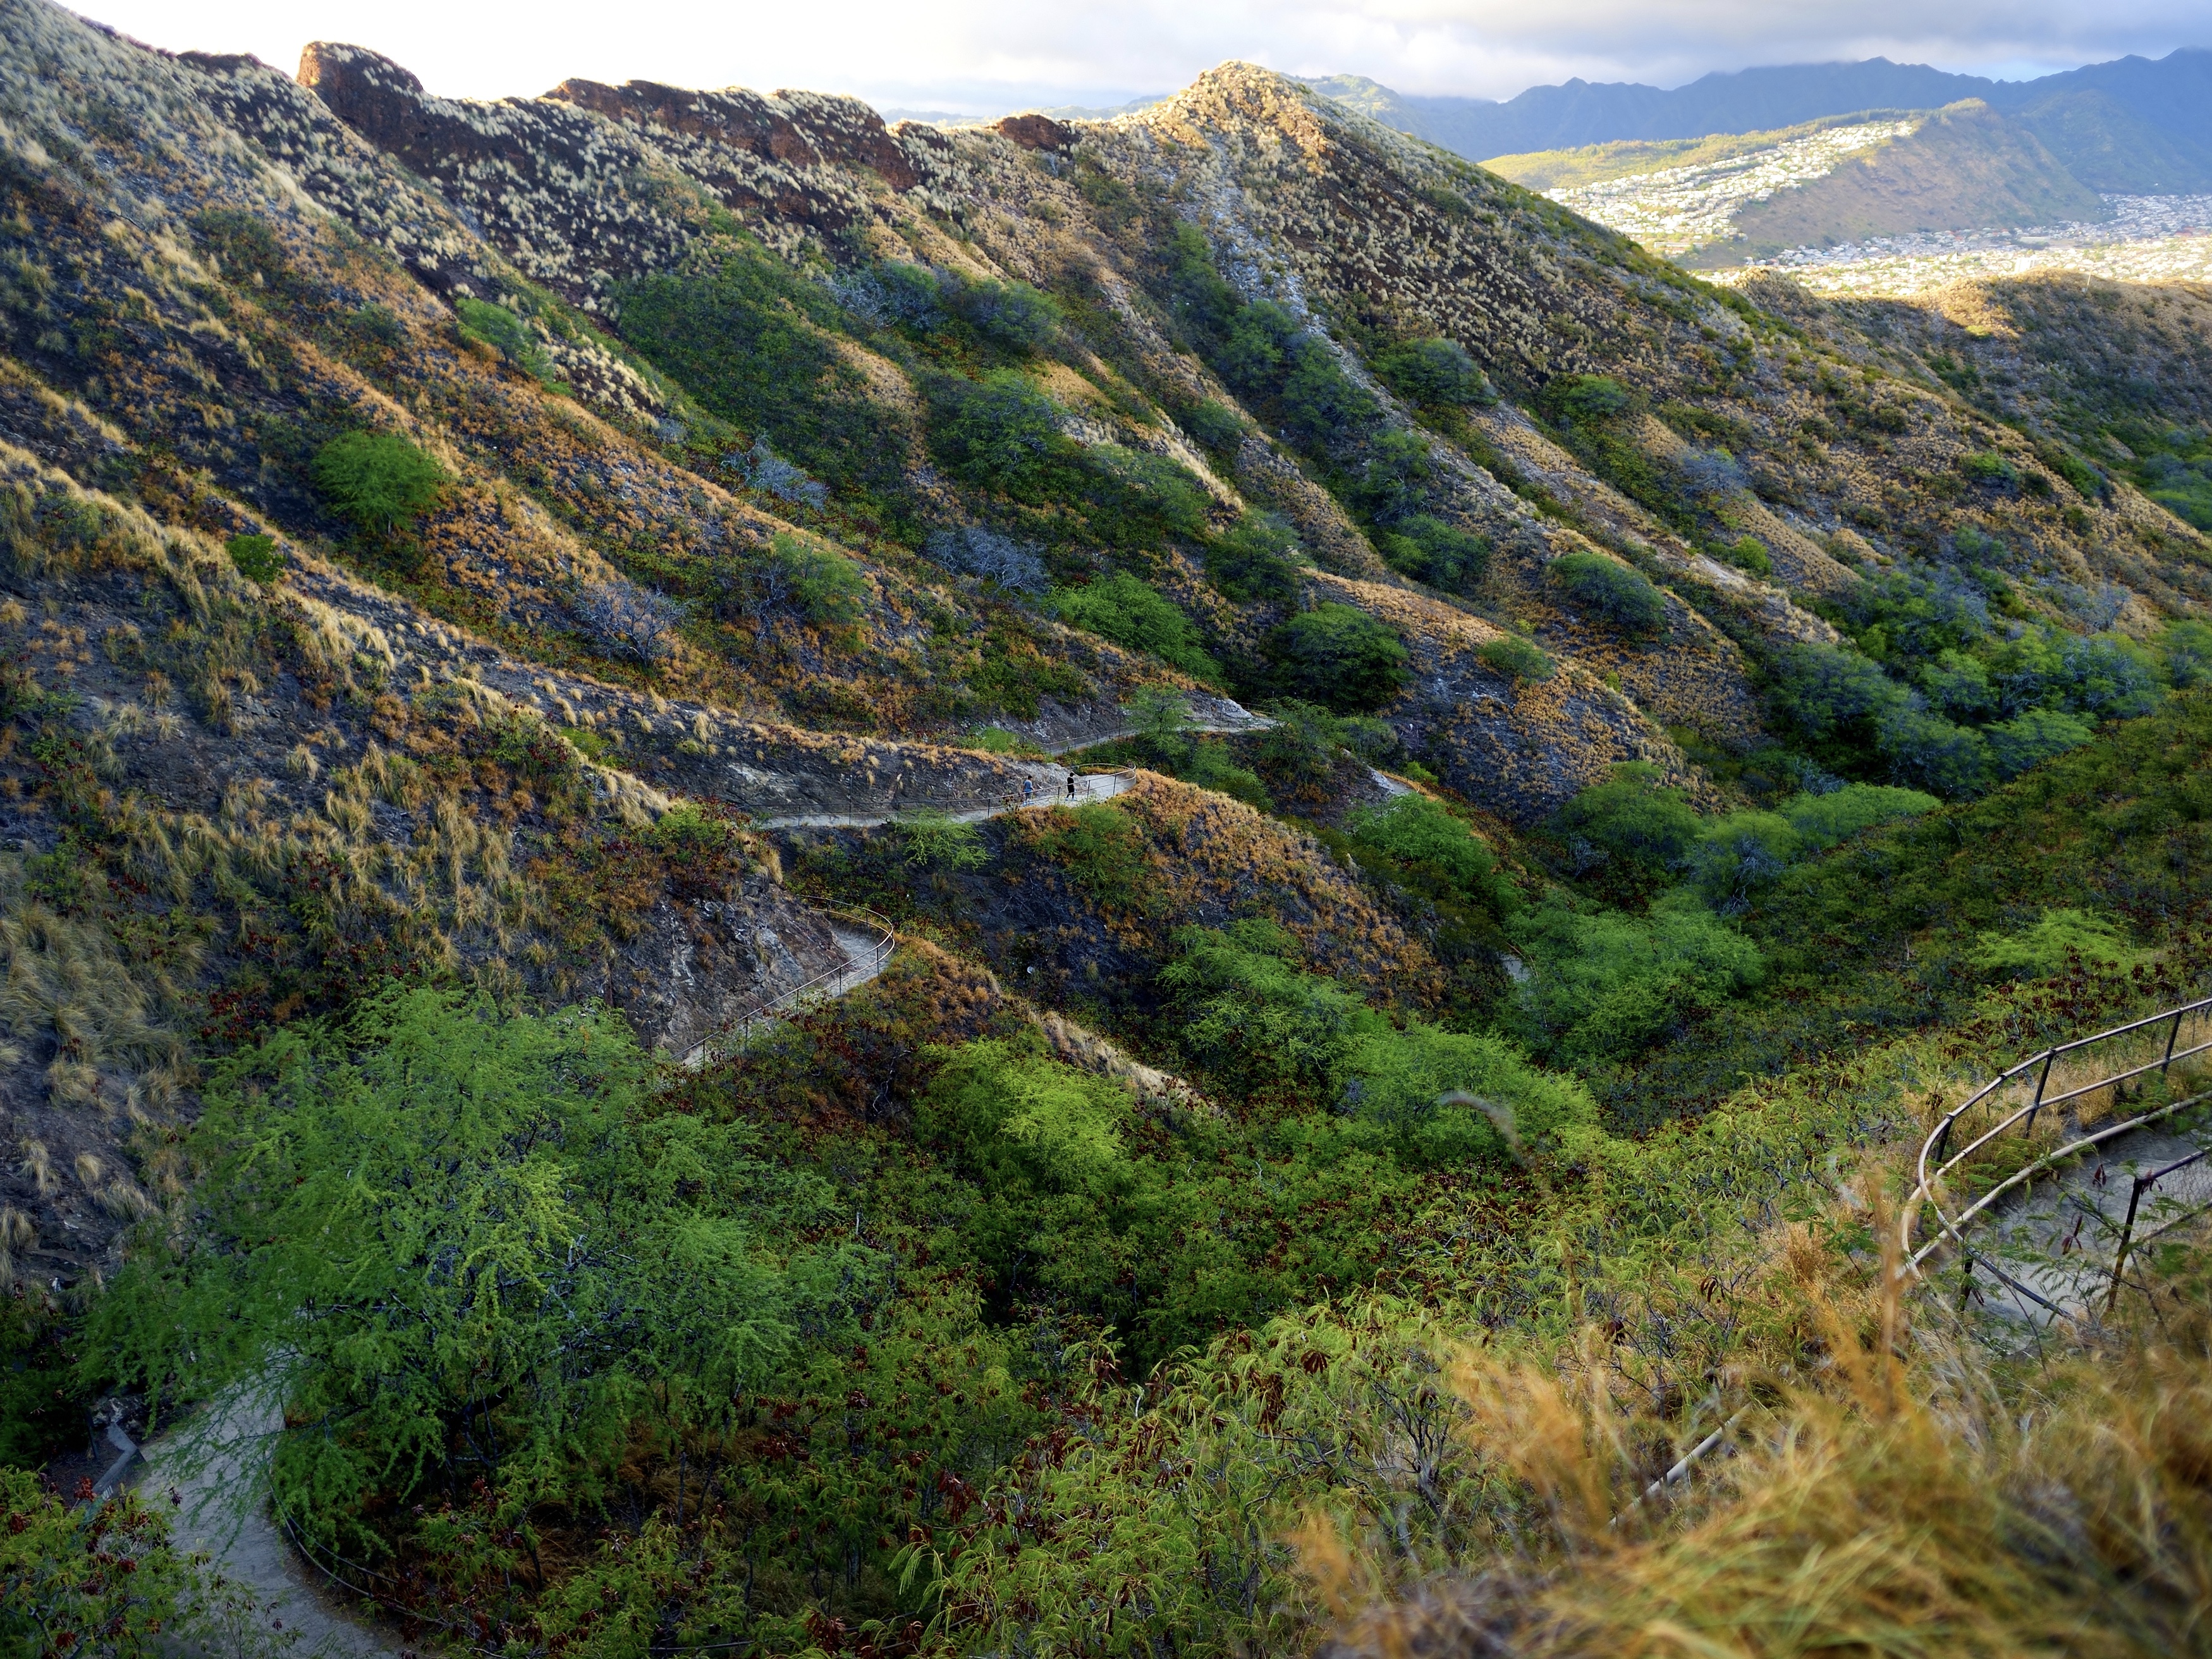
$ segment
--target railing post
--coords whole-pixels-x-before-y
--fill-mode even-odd
[[[2136,1217],[2139,1200],[2145,1184],[2145,1177],[2139,1175],[2133,1178],[2130,1198],[2112,1270],[2112,1278],[2106,1311],[2109,1315],[2116,1306],[2124,1269],[2130,1245],[2133,1224]]]
[[[1972,1289],[1972,1274],[1974,1258],[1971,1251],[1964,1251],[1959,1300],[1959,1311],[1962,1315],[1966,1311]]]
[[[1948,1141],[1954,1120],[1952,1116],[1947,1115],[1939,1126],[1933,1147],[1934,1161],[1936,1169],[1940,1170],[1948,1146]]]
[[[2034,1097],[2024,1125],[2023,1135],[2032,1134],[2041,1105],[2057,1052],[2054,1048],[2045,1053],[2039,1073]]]
[[[2174,1012],[2168,1039],[2160,1066],[2162,1079],[2167,1075],[2185,1012],[2184,1008],[2177,1008]]]

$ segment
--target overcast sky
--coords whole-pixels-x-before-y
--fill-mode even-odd
[[[251,52],[289,72],[310,39],[365,45],[409,67],[436,94],[477,97],[538,93],[571,76],[617,82],[634,76],[690,86],[799,87],[858,94],[878,104],[994,114],[1032,105],[1110,104],[1173,89],[1224,59],[1243,58],[1294,74],[1364,74],[1401,91],[1500,97],[1571,76],[1674,86],[1715,69],[1884,57],[2014,79],[2137,52],[2157,58],[2178,46],[2212,45],[2212,14],[2203,0],[786,0],[774,5],[669,0],[92,0],[89,15],[166,48]]]

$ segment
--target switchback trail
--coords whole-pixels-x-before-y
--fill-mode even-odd
[[[252,1591],[299,1641],[295,1652],[307,1659],[398,1659],[401,1649],[382,1632],[348,1616],[319,1571],[301,1560],[266,1511],[256,1473],[270,1454],[282,1421],[272,1400],[237,1394],[210,1407],[213,1417],[187,1454],[185,1442],[173,1435],[146,1448],[139,1481],[157,1498],[175,1490],[174,1531],[180,1546],[207,1554],[219,1571]],[[759,1017],[769,1020],[799,1006],[840,998],[881,975],[896,949],[896,936],[832,917],[829,927],[848,963],[827,979],[778,998]],[[946,811],[954,822],[975,823],[1012,811],[1105,801],[1128,790],[1130,779],[1115,772],[1081,775],[1073,797],[1066,790],[1066,772],[1039,769],[1039,791],[1031,797]],[[757,823],[756,828],[868,828],[896,821],[902,813],[872,816],[811,815]]]

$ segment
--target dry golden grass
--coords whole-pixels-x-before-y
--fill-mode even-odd
[[[1536,1358],[1469,1352],[1448,1375],[1467,1409],[1462,1433],[1520,1500],[1486,1560],[1463,1560],[1455,1571],[1388,1589],[1380,1557],[1316,1517],[1294,1540],[1324,1602],[1349,1609],[1332,1655],[1788,1659],[1814,1654],[2008,1659],[2027,1655],[2129,1656],[2212,1651],[2212,1309],[2201,1276],[2169,1274],[2127,1323],[2057,1337],[2040,1364],[1998,1364],[1942,1312],[1899,1294],[1893,1244],[1878,1265],[1835,1258],[1796,1229],[1774,1239],[1769,1272],[1790,1285],[1815,1328],[1792,1375],[1747,1390],[1732,1436],[1681,1485],[1646,1499],[1650,1446],[1675,1427],[1622,1407],[1609,1387],[1603,1345],[1587,1334],[1571,1352]],[[1889,1216],[1876,1204],[1872,1237],[1893,1239]],[[1764,1370],[1771,1356],[1748,1352],[1747,1371]],[[2201,1261],[2203,1227],[2181,1260]]]

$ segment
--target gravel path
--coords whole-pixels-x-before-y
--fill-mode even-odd
[[[946,811],[945,817],[955,823],[979,823],[1010,811],[1086,804],[1108,799],[1128,790],[1130,780],[1118,774],[1089,774],[1079,776],[1075,794],[1070,795],[1066,786],[1066,773],[1039,768],[1036,792],[1011,804],[998,802]],[[836,829],[873,828],[895,822],[903,814],[890,812],[873,815],[813,814],[754,821],[753,828],[759,830],[811,828]]]
[[[205,1553],[225,1576],[250,1589],[295,1644],[288,1651],[297,1659],[398,1659],[402,1650],[398,1640],[354,1618],[330,1592],[325,1581],[301,1560],[268,1514],[259,1475],[283,1424],[275,1396],[240,1389],[217,1401],[185,1431],[171,1433],[143,1448],[137,1484],[148,1499],[163,1506],[173,1491],[180,1501],[170,1510],[176,1542],[186,1550]],[[188,1653],[184,1659],[226,1659],[212,1651]]]
[[[2136,1175],[2149,1173],[2201,1151],[2212,1139],[2212,1125],[2176,1133],[2159,1125],[2120,1138],[1997,1206],[1987,1222],[1967,1231],[1978,1255],[1984,1255],[2033,1297],[1978,1268],[1972,1291],[1975,1307],[2014,1324],[2042,1326],[2054,1317],[2053,1306],[2069,1316],[2103,1307]],[[2162,1228],[2212,1203],[2212,1158],[2167,1176],[2143,1192],[2136,1212],[2130,1254]],[[1946,1267],[1944,1278],[1954,1285],[1960,1281],[1956,1267]]]
[[[226,1575],[251,1589],[299,1640],[295,1653],[308,1659],[399,1659],[399,1644],[341,1607],[324,1581],[299,1559],[266,1511],[257,1474],[282,1425],[274,1398],[240,1394],[211,1407],[210,1419],[188,1438],[173,1435],[144,1448],[137,1482],[151,1494],[179,1493],[173,1528],[179,1545],[208,1554]],[[896,939],[833,921],[830,931],[849,964],[842,974],[799,995],[810,1002],[841,997],[879,975],[896,950]],[[1083,775],[1072,798],[1065,789],[1065,773],[1047,774],[1060,788],[1012,805],[989,805],[948,814],[955,822],[975,823],[1015,811],[1107,800],[1128,790],[1130,780],[1118,774]],[[757,828],[866,828],[894,821],[895,815],[872,817],[817,815],[765,821]]]

